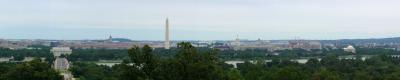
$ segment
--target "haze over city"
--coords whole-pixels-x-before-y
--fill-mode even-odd
[[[367,38],[375,38],[396,37],[400,36],[399,29],[400,12],[398,3],[400,3],[398,0],[300,0],[229,0],[147,0],[145,1],[133,0],[57,0],[0,0],[0,38],[7,39],[65,39],[69,40],[74,39],[104,39],[111,35],[115,37],[127,38],[135,40],[163,40],[164,21],[167,17],[170,19],[171,35],[172,40],[234,40],[238,34],[241,39],[250,39],[255,40],[259,38],[267,40],[276,39],[293,39],[297,38],[304,39],[344,39]]]

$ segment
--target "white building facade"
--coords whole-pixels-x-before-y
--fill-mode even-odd
[[[68,60],[65,58],[56,58],[54,62],[54,69],[61,71],[65,71],[68,70],[70,65]]]
[[[58,57],[62,55],[69,55],[73,52],[72,51],[69,47],[53,47],[51,50],[51,51],[55,57]]]

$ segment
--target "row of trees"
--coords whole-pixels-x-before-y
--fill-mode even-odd
[[[129,60],[125,60],[121,64],[113,66],[114,67],[101,66],[91,63],[75,63],[71,70],[76,77],[89,80],[98,80],[102,79],[107,80],[400,80],[400,58],[391,57],[387,55],[381,55],[373,57],[369,59],[363,60],[361,58],[353,59],[339,59],[337,55],[330,54],[325,56],[320,60],[316,59],[311,59],[305,64],[296,63],[285,58],[273,59],[272,62],[266,62],[261,58],[253,62],[246,61],[245,63],[238,65],[238,68],[234,68],[230,65],[224,64],[218,56],[220,51],[216,50],[199,51],[188,43],[179,43],[177,54],[169,58],[164,58],[160,57],[154,53],[153,49],[148,46],[144,46],[143,48],[135,47],[128,50]]]
[[[16,61],[20,61],[24,59],[26,57],[42,57],[48,59],[52,59],[53,55],[50,52],[50,48],[46,47],[42,47],[44,48],[34,49],[20,49],[16,50],[5,48],[0,48],[0,57],[14,57],[15,62]],[[50,61],[52,60],[47,60]]]
[[[123,49],[73,49],[73,50],[72,54],[67,57],[69,61],[90,61],[107,60],[119,60],[121,59],[128,58],[126,52],[127,54],[127,50]]]
[[[254,62],[248,62],[241,64],[239,64],[237,69],[222,62],[221,59],[225,59],[218,53],[224,53],[224,51],[215,50],[204,48],[199,49],[194,47],[189,43],[184,42],[178,44],[178,48],[170,50],[155,50],[149,46],[145,46],[142,48],[134,47],[126,51],[127,58],[121,64],[110,67],[97,65],[93,63],[79,62],[79,60],[84,60],[88,58],[77,55],[66,56],[69,58],[78,57],[74,62],[73,66],[70,70],[75,77],[84,80],[386,80],[396,80],[400,79],[400,59],[386,55],[380,55],[364,61],[359,58],[355,59],[338,59],[338,55],[346,54],[338,50],[322,51],[321,52],[328,52],[331,54],[325,54],[321,60],[315,59],[311,59],[305,64],[301,64],[288,60],[294,56],[283,56],[291,54],[302,55],[305,53],[310,54],[313,52],[318,52],[320,51],[308,51],[302,50],[278,51],[284,54],[268,63],[262,60],[268,57],[255,57],[259,59]],[[62,79],[57,71],[54,71],[47,62],[37,59],[30,62],[22,63],[0,63],[0,80],[57,80]],[[398,54],[390,50],[382,49],[381,48],[370,52],[365,52],[359,51],[359,54]],[[253,54],[261,54],[263,50],[246,50],[237,54],[243,54],[247,51],[253,56]],[[115,52],[105,50],[91,53],[87,56],[92,56],[103,52],[107,54]],[[108,55],[101,55],[102,59]],[[165,55],[159,55],[164,51]],[[85,52],[93,52],[89,50]],[[85,54],[83,50],[81,54]],[[247,55],[241,55],[242,57]]]
[[[329,54],[346,55],[353,55],[345,52],[341,49],[335,49],[325,48],[320,50],[311,50],[309,51],[301,49],[283,50],[279,50],[271,52],[266,49],[258,49],[238,50],[240,51],[232,50],[226,50],[220,51],[218,55],[220,59],[228,60],[237,59],[246,60],[250,60],[260,58],[266,58],[270,59],[277,58],[289,58],[312,57],[318,57],[325,56]],[[71,61],[87,61],[110,60],[118,60],[129,59],[128,54],[126,54],[128,50],[126,49],[73,49],[73,53],[66,58]],[[50,51],[50,47],[36,45],[31,47],[39,49],[20,49],[16,50],[4,48],[0,48],[0,57],[14,57],[14,60],[19,61],[24,59],[24,57],[43,57],[49,60],[46,61],[53,61],[53,56]],[[357,55],[365,55],[388,54],[399,54],[399,51],[394,50],[390,49],[380,48],[363,48],[357,47]],[[180,49],[178,48],[173,48],[168,50],[160,48],[157,48],[152,51],[152,53],[162,59],[170,58],[174,57],[174,55],[178,54]],[[208,52],[214,50],[210,48],[196,48],[196,51],[202,53]],[[279,53],[279,55],[270,55],[275,53]]]
[[[99,76],[104,74],[100,72],[108,72],[114,74],[107,79],[130,80],[221,80],[228,79],[228,76],[223,73],[225,73],[223,69],[225,69],[218,65],[220,64],[216,51],[212,51],[203,53],[197,52],[196,48],[189,43],[179,43],[178,49],[179,49],[178,53],[172,58],[164,59],[157,56],[153,54],[153,49],[147,45],[142,48],[134,47],[128,50],[129,60],[125,60],[119,65],[117,65],[111,68],[101,68],[103,66],[88,66],[84,67],[75,65],[71,69],[72,73],[77,77],[82,77],[86,79],[93,78],[92,74],[87,75],[84,73],[91,73],[90,69],[97,69],[89,67],[98,67],[98,69],[104,69],[102,70],[96,70],[100,73]],[[82,63],[85,65],[95,65],[88,63]],[[106,69],[110,69],[111,71],[104,70]],[[96,80],[95,78],[90,80]]]
[[[0,63],[0,80],[63,80],[63,78],[58,71],[56,71],[50,67],[52,66],[46,62],[44,62],[39,59],[35,59],[35,60],[29,62],[19,63]]]
[[[80,62],[74,62],[73,65],[74,66],[70,68],[70,70],[75,77],[75,78],[79,78],[81,80],[118,80],[118,74],[119,76],[122,69],[116,66],[112,67],[110,67],[102,65],[98,65],[94,63]]]
[[[341,49],[332,49],[310,50],[297,49],[287,50],[279,50],[271,52],[266,49],[248,49],[246,50],[227,50],[219,51],[218,57],[221,59],[226,60],[238,60],[236,59],[245,60],[251,60],[261,58],[267,59],[282,58],[292,58],[290,59],[305,57],[321,57],[326,56],[330,54],[341,55],[339,56],[352,55],[354,54],[346,52]],[[118,50],[96,49],[74,49],[73,54],[68,57],[70,60],[75,61],[88,61],[109,60],[116,60],[129,59],[128,55],[126,54],[128,50]],[[382,48],[357,48],[357,55],[374,55],[383,54],[398,55],[400,52],[395,50]],[[152,53],[162,59],[166,59],[175,57],[175,55],[179,54],[180,49],[178,48],[173,48],[168,50],[160,48],[155,48],[157,49],[153,49]],[[204,53],[209,52],[214,50],[215,49],[207,48],[196,48],[195,50],[200,53]],[[276,53],[280,55],[272,55]]]
[[[242,79],[249,80],[396,80],[400,79],[400,64],[400,58],[396,58],[385,55],[376,56],[370,59],[362,60],[360,58],[356,59],[340,59],[335,55],[328,55],[323,58],[319,61],[318,59],[311,59],[305,64],[301,64],[287,60],[273,60],[272,62],[264,63],[263,62],[253,63],[247,62],[238,66],[238,70],[239,69],[243,77]]]

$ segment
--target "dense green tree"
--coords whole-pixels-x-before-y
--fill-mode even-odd
[[[62,80],[63,78],[60,74],[60,73],[51,68],[52,67],[48,64],[44,62],[43,62],[39,59],[38,59],[33,60],[33,61],[16,65],[16,66],[6,73],[3,77],[4,78],[8,80]]]
[[[246,80],[261,80],[262,75],[264,75],[264,73],[262,72],[264,72],[260,66],[252,66],[248,69],[250,70],[244,75]]]
[[[70,69],[70,70],[74,76],[74,77],[82,79],[82,78],[86,80],[104,80],[102,79],[109,80],[115,80],[116,78],[114,74],[110,69],[111,69],[110,67],[101,65],[97,65],[93,63],[87,63],[79,62],[75,62],[71,68]]]
[[[118,50],[112,49],[74,49],[73,55],[65,56],[74,62],[70,70],[75,77],[81,80],[398,80],[400,71],[400,58],[388,56],[394,54],[398,54],[399,51],[391,50],[387,50],[383,48],[366,48],[358,49],[357,54],[349,54],[340,49],[306,50],[299,49],[271,51],[260,49],[236,50],[225,50],[221,51],[210,48],[197,48],[186,42],[178,44],[177,48],[166,49],[152,48],[147,45],[141,48],[135,47],[127,50],[125,49]],[[23,80],[58,80],[59,73],[51,69],[49,63],[35,60],[31,62],[19,62],[15,63],[11,62],[4,63],[0,63],[0,80],[14,80],[18,79]],[[54,59],[48,48],[38,49],[25,49],[15,50],[0,48],[0,56],[5,57],[45,57],[47,62],[52,62]],[[123,63],[111,67],[98,65],[92,62],[99,60],[123,60]],[[234,69],[231,65],[225,64],[223,60],[243,60],[247,62],[238,64],[238,68]],[[298,58],[310,58],[307,63],[303,64],[292,61]],[[358,57],[365,54],[374,54],[372,57],[364,60]],[[356,56],[356,59],[343,59],[344,55]],[[280,55],[268,55],[272,53],[280,53]],[[272,62],[264,62],[264,60],[272,60]]]
[[[13,60],[16,61],[20,61],[24,60],[25,57],[21,55],[15,55],[17,56],[12,56],[14,57]]]
[[[202,53],[197,52],[196,48],[189,43],[178,43],[178,54],[174,55],[176,56],[168,59],[158,60],[161,59],[155,56],[152,50],[149,46],[144,46],[142,49],[136,46],[128,50],[128,52],[131,62],[123,63],[119,66],[122,71],[120,75],[120,80],[218,80],[225,79],[226,77],[222,68],[217,64],[219,63],[217,55],[218,55],[217,51],[212,50]]]
[[[73,61],[91,61],[108,60],[121,60],[127,58],[128,54],[126,54],[128,50],[124,49],[73,49],[71,55],[67,56],[68,60]]]
[[[229,71],[228,69],[226,73],[227,79],[228,80],[244,80],[244,79],[239,70],[235,69],[229,69]]]
[[[274,79],[275,80],[305,80],[309,79],[309,73],[304,71],[298,67],[294,66],[287,66],[282,68],[281,68],[273,75]]]
[[[214,57],[218,54],[213,51],[206,53],[199,53],[195,50],[197,49],[189,43],[187,42],[183,42],[178,44],[179,53],[177,54],[175,58],[173,58],[170,66],[174,66],[175,67],[170,69],[173,71],[177,71],[175,72],[177,73],[169,76],[177,76],[176,80],[220,80],[224,78],[222,66],[221,68],[218,64],[217,58]]]
[[[372,75],[371,77],[367,71],[357,71],[353,73],[355,74],[353,78],[355,79],[353,80],[373,80]],[[399,79],[400,79],[400,78],[399,77]]]
[[[325,68],[320,68],[319,70],[315,71],[312,75],[311,79],[314,80],[339,80],[341,79],[339,74],[333,71],[330,71]],[[363,80],[361,79],[355,79],[358,80]]]
[[[14,63],[4,63],[0,62],[0,80],[5,80],[6,79],[5,74],[9,72],[12,68],[16,66],[16,64]]]
[[[160,64],[158,60],[154,55],[150,46],[146,45],[142,48],[137,47],[139,46],[135,46],[128,50],[128,54],[131,62],[123,63],[121,66],[122,70],[123,68],[124,70],[121,75],[121,78],[124,80],[133,80],[131,79],[138,80],[154,80],[159,78],[158,74],[159,74],[158,72]],[[133,65],[128,65],[131,64]]]

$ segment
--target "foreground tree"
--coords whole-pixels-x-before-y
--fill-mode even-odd
[[[7,80],[62,80],[63,78],[60,74],[60,73],[51,68],[52,67],[48,64],[44,62],[43,62],[39,59],[38,59],[33,60],[33,61],[16,65],[16,67],[11,69],[8,73],[5,74],[3,78],[4,78]]]
[[[79,62],[75,62],[71,68],[70,69],[75,78],[78,78],[82,80],[118,80],[113,76],[115,76],[110,67],[102,65],[98,65],[94,63],[87,63]]]
[[[195,47],[188,43],[184,42],[178,44],[178,54],[175,55],[175,57],[167,59],[159,60],[159,57],[155,57],[150,46],[147,45],[142,48],[136,46],[130,49],[129,49],[128,53],[130,58],[130,62],[125,62],[119,66],[122,70],[123,68],[120,79],[123,80],[220,80],[225,78],[224,72],[222,68],[218,64],[218,57],[217,51],[211,51],[204,53],[198,53]]]
[[[125,61],[121,66],[120,64],[120,68],[123,69],[122,75],[121,75],[120,79],[123,80],[155,80],[159,76],[155,75],[159,73],[155,71],[157,71],[158,70],[159,62],[157,58],[155,58],[152,52],[152,48],[150,46],[146,45],[141,49],[137,46],[135,46],[127,51],[130,58],[130,63],[129,61]]]
[[[89,75],[80,76],[81,79],[93,80],[97,80],[101,79],[106,80],[182,80],[399,80],[400,70],[400,58],[387,55],[374,56],[365,60],[361,60],[360,58],[354,59],[340,59],[341,56],[336,53],[326,54],[320,59],[316,58],[310,59],[304,64],[291,60],[290,56],[279,58],[280,57],[275,58],[270,62],[264,61],[264,58],[257,60],[246,61],[237,65],[238,69],[232,69],[232,66],[219,61],[218,51],[209,49],[199,49],[194,47],[189,43],[179,43],[178,48],[174,48],[169,50],[162,49],[161,51],[154,50],[148,46],[142,47],[144,48],[134,47],[129,50],[129,59],[124,60],[123,64],[116,65],[111,68],[100,66],[85,66],[89,68],[82,68],[86,65],[78,65],[77,69],[72,73],[91,74]],[[161,54],[163,53],[175,53],[173,54],[166,54],[172,56],[159,58],[157,54]],[[8,72],[10,70],[0,69],[1,72]],[[303,52],[301,51],[293,51],[293,53]],[[107,77],[115,77],[111,78],[107,79]]]
[[[340,80],[339,76],[336,72],[330,71],[325,68],[322,68],[320,69],[312,74],[312,75],[311,79],[314,80]],[[358,80],[357,78],[356,80]]]
[[[169,76],[176,76],[175,80],[220,80],[224,78],[223,69],[218,65],[218,58],[215,57],[218,55],[215,51],[211,51],[204,53],[198,53],[195,47],[191,45],[192,44],[187,42],[183,42],[178,44],[178,48],[179,50],[177,55],[171,61],[173,62],[169,62],[171,67],[172,66],[175,68],[169,68],[172,70],[176,72],[176,74],[168,75]],[[162,70],[166,70],[168,69],[164,69]],[[167,72],[169,71],[164,71]]]

